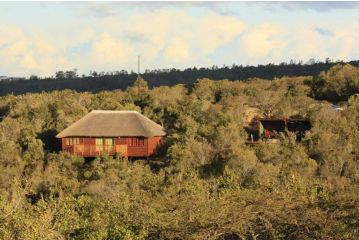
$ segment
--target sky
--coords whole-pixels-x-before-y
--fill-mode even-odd
[[[107,72],[124,70],[137,72],[137,56],[141,55],[141,71],[171,68],[183,69],[193,67],[205,67],[229,65],[252,65],[287,62],[292,60],[307,62],[311,58],[322,61],[328,58],[332,60],[359,60],[359,2],[0,2],[0,76],[27,77],[34,74],[43,77],[52,76],[56,71],[77,69],[79,74],[89,74],[90,71]]]

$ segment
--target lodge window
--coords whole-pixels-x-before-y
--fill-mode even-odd
[[[66,138],[66,145],[75,145],[80,144],[80,139],[78,138]]]
[[[114,142],[112,138],[106,138],[105,141],[105,145],[109,146],[113,146],[114,144]]]
[[[100,146],[101,145],[112,146],[114,145],[114,141],[113,138],[96,138],[96,145]]]
[[[103,138],[96,138],[96,145],[103,145]]]
[[[144,146],[145,144],[145,139],[143,138],[131,138],[129,142],[129,146]]]

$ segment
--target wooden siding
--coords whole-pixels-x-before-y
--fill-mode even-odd
[[[96,145],[96,137],[78,137],[79,140],[71,141],[77,143],[68,145],[70,139],[74,138],[62,138],[62,150],[75,154],[86,157],[93,157],[101,154],[106,153],[110,155],[122,154],[126,157],[148,157],[155,154],[159,153],[158,149],[160,149],[163,144],[163,137],[153,137],[149,138],[137,137],[129,137],[113,138],[113,145]],[[107,139],[106,137],[102,137],[100,138]]]
[[[164,149],[164,144],[163,137],[153,137],[149,139],[148,140],[148,149],[149,155],[155,155],[162,154]]]

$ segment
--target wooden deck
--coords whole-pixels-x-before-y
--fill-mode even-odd
[[[100,146],[96,145],[76,144],[77,145],[65,146],[63,150],[70,153],[86,157],[94,157],[105,153],[106,154],[113,156],[119,154],[120,154],[126,157],[128,156],[127,147],[128,149],[127,145],[113,145],[105,146],[107,145]]]
[[[62,150],[67,152],[85,157],[94,157],[103,154],[107,154],[113,156],[120,154],[126,157],[147,157],[159,154],[163,149],[163,137],[153,137],[149,138],[137,137],[109,138],[108,137],[100,138],[75,137],[73,138],[62,138]],[[105,143],[112,143],[109,145]]]

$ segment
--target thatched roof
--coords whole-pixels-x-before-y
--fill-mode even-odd
[[[165,132],[161,126],[144,116],[136,111],[116,111],[94,110],[89,113],[58,134],[57,138],[82,136],[85,137],[117,137],[132,136],[141,137],[164,136]]]

